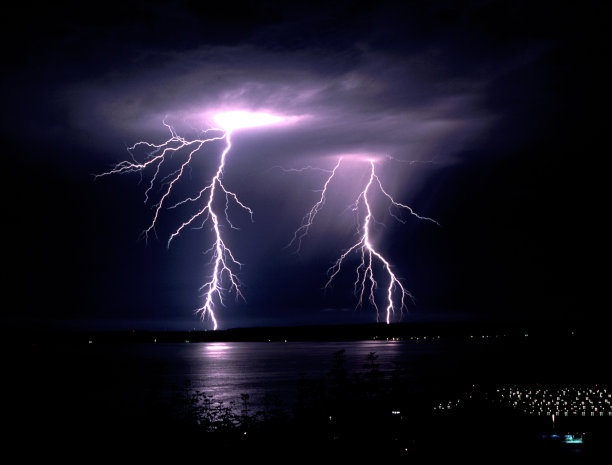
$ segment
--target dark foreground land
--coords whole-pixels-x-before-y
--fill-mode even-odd
[[[168,460],[209,460],[213,458],[301,462],[305,459],[323,461],[411,460],[415,463],[465,458],[484,463],[503,463],[537,458],[549,462],[597,463],[608,455],[612,437],[612,413],[607,339],[600,329],[576,325],[545,326],[505,325],[478,325],[370,326],[316,331],[348,338],[400,338],[436,341],[455,337],[469,344],[485,344],[480,363],[467,367],[450,380],[433,370],[417,380],[421,389],[414,389],[415,375],[402,367],[382,368],[373,352],[363,362],[363,370],[356,374],[347,371],[344,351],[329,353],[327,374],[319,379],[301,377],[295,380],[295,394],[289,403],[271,395],[256,406],[247,392],[233,403],[223,403],[187,385],[166,396],[147,395],[138,408],[120,405],[119,399],[90,397],[92,371],[100,369],[112,377],[115,367],[84,366],[81,372],[67,374],[58,369],[56,356],[62,352],[49,341],[59,335],[46,335],[21,346],[6,345],[2,416],[5,449],[18,451],[23,459],[61,457],[70,461],[131,460],[138,462]],[[71,334],[68,345],[126,342],[148,343],[149,338],[168,341],[229,340],[299,339],[300,335],[313,335],[312,328],[268,328],[217,333],[121,333]],[[514,358],[533,361],[520,367],[512,363]],[[82,386],[66,393],[66,383]]]

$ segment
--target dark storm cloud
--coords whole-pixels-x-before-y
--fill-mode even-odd
[[[327,53],[323,50],[271,51],[251,46],[211,47],[180,53],[148,54],[139,74],[114,69],[112,73],[63,88],[70,105],[73,123],[108,154],[107,164],[119,158],[119,147],[112,147],[107,135],[130,142],[142,139],[159,142],[169,136],[162,120],[193,134],[191,127],[206,127],[209,112],[238,109],[270,112],[297,117],[297,121],[269,131],[259,129],[236,134],[224,179],[255,210],[255,225],[241,225],[243,231],[229,235],[236,253],[247,264],[241,274],[248,297],[247,303],[232,304],[234,322],[253,318],[257,321],[289,321],[298,313],[320,315],[313,304],[312,289],[320,289],[329,261],[345,246],[356,228],[351,214],[337,217],[358,194],[350,179],[363,176],[362,170],[350,165],[338,179],[344,195],[334,194],[328,202],[329,214],[322,214],[300,261],[284,248],[301,218],[315,199],[311,190],[320,188],[321,177],[306,172],[304,180],[271,170],[274,166],[297,167],[311,164],[329,168],[330,158],[345,154],[388,155],[403,160],[435,160],[438,167],[449,163],[454,155],[494,122],[495,116],[480,109],[487,82],[485,77],[439,75],[434,79],[427,52],[403,57],[357,44],[341,53]],[[384,180],[386,187],[399,195],[416,192],[432,169],[412,169],[411,165],[396,162]],[[199,271],[179,270],[179,282],[192,284],[191,298],[179,297],[190,308],[197,308],[197,291],[203,274],[201,265]],[[182,240],[191,245],[192,252],[206,249],[190,232]],[[346,309],[347,302],[336,297],[335,308]],[[326,306],[324,293],[320,293],[313,299]],[[331,236],[334,244],[335,250],[329,250]],[[166,213],[162,221],[173,221]],[[202,174],[193,177],[197,183]],[[277,294],[276,285],[284,291]]]
[[[301,117],[294,124],[236,132],[224,179],[255,210],[255,224],[238,217],[242,230],[227,233],[245,267],[241,272],[248,303],[228,301],[222,317],[224,326],[281,322],[298,323],[345,312],[355,302],[341,282],[328,294],[320,292],[328,265],[351,240],[355,222],[341,210],[353,195],[349,183],[364,176],[358,166],[347,166],[336,189],[336,206],[331,200],[299,257],[283,249],[321,186],[322,172],[285,173],[274,167],[331,166],[336,156],[346,153],[391,155],[379,164],[381,177],[391,193],[442,224],[442,229],[420,224],[388,225],[385,231],[394,265],[418,301],[416,312],[462,315],[472,313],[570,311],[589,287],[574,271],[589,268],[580,257],[587,256],[571,245],[585,233],[568,217],[597,197],[578,187],[567,193],[568,185],[593,177],[575,159],[595,153],[606,129],[603,98],[610,80],[602,67],[609,58],[608,17],[603,2],[586,2],[570,7],[551,2],[466,1],[458,2],[253,2],[225,3],[124,1],[9,6],[3,18],[2,131],[8,171],[27,188],[10,206],[11,242],[24,252],[11,261],[20,281],[21,303],[10,312],[59,319],[70,317],[198,322],[191,311],[199,305],[197,290],[207,272],[206,237],[193,232],[167,250],[153,240],[148,248],[134,240],[152,213],[142,205],[143,186],[134,175],[93,182],[91,176],[128,157],[124,147],[139,140],[162,141],[169,135],[162,122],[165,117],[187,138],[206,125],[206,112],[238,108],[268,111]],[[209,174],[203,169],[191,173],[195,183]],[[39,282],[39,293],[31,293],[31,282]],[[168,229],[176,218],[164,217]],[[6,187],[8,199],[16,194]]]
[[[320,50],[293,52],[273,52],[248,46],[209,48],[200,51],[164,54],[153,61],[158,65],[143,63],[141,73],[132,75],[114,70],[112,76],[79,83],[65,92],[72,103],[74,122],[92,133],[94,139],[110,132],[119,133],[127,140],[139,138],[141,134],[164,130],[161,123],[164,118],[176,125],[185,121],[197,127],[206,127],[205,115],[211,112],[236,109],[271,112],[298,117],[299,121],[287,129],[287,138],[297,138],[293,150],[286,152],[288,158],[371,151],[384,153],[406,159],[427,159],[434,152],[438,161],[461,149],[461,141],[469,141],[494,122],[495,115],[482,109],[482,101],[487,83],[485,77],[462,76],[449,79],[442,75],[431,78],[426,54],[401,57],[364,47],[355,47],[343,53],[327,54]]]

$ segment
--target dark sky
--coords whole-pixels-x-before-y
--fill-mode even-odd
[[[163,209],[155,236],[146,243],[138,238],[154,213],[143,201],[152,172],[93,178],[129,156],[126,147],[143,140],[159,144],[169,137],[164,118],[186,139],[198,136],[194,128],[205,127],[204,115],[223,110],[267,111],[298,118],[295,123],[234,132],[223,180],[254,211],[254,222],[236,208],[229,211],[237,230],[222,229],[227,243],[243,265],[240,272],[245,302],[227,293],[224,307],[216,307],[220,327],[373,322],[376,314],[369,305],[356,310],[352,286],[357,255],[328,290],[323,292],[328,266],[355,241],[356,218],[348,209],[367,177],[368,163],[347,161],[298,256],[285,248],[306,211],[315,203],[326,176],[322,171],[288,172],[281,170],[308,166],[331,169],[339,155],[359,153],[377,157],[377,173],[390,194],[441,225],[408,217],[405,224],[393,221],[380,201],[374,242],[415,299],[401,321],[484,319],[606,318],[607,254],[605,161],[609,153],[609,12],[605,2],[586,1],[563,7],[560,2],[485,1],[355,2],[150,2],[126,1],[5,5],[2,17],[2,117],[5,278],[3,322],[12,327],[63,328],[209,328],[193,312],[203,302],[198,289],[211,273],[209,228],[187,231],[166,250],[167,236],[185,220],[183,212]],[[211,145],[196,161],[179,187],[174,201],[197,192],[214,174],[223,144]]]

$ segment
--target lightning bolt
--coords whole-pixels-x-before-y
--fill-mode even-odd
[[[154,213],[150,224],[142,233],[146,241],[158,223],[160,213],[168,202],[172,192],[194,159],[206,145],[216,141],[225,140],[226,145],[221,154],[217,170],[210,182],[201,189],[197,196],[184,199],[166,208],[173,209],[188,203],[200,203],[200,209],[180,225],[169,237],[167,243],[168,249],[173,240],[188,226],[201,219],[200,229],[210,220],[214,237],[213,245],[206,252],[212,252],[212,272],[209,280],[202,285],[200,290],[203,294],[204,302],[196,311],[204,319],[209,318],[215,330],[218,326],[215,310],[215,301],[224,306],[223,289],[224,277],[228,285],[228,292],[234,291],[237,298],[245,299],[240,289],[240,282],[234,269],[243,266],[234,256],[224,241],[221,231],[223,218],[230,227],[237,230],[230,220],[228,210],[231,202],[249,213],[252,221],[253,211],[239,200],[238,196],[224,185],[222,178],[227,156],[231,148],[231,131],[217,128],[213,128],[203,131],[204,135],[215,131],[219,135],[188,140],[178,135],[172,126],[163,121],[170,133],[170,138],[160,144],[140,141],[128,148],[131,160],[121,161],[110,170],[95,176],[98,178],[110,175],[138,172],[142,175],[146,170],[154,170],[145,193],[145,204],[149,202],[149,194],[156,184],[165,186],[157,203],[153,205]],[[158,182],[162,165],[175,154],[187,154],[184,160],[177,169]],[[216,193],[225,197],[225,208],[222,219],[215,210],[214,203]],[[134,153],[141,149],[148,151],[143,161],[138,162]]]
[[[376,310],[377,322],[380,317],[380,308],[375,296],[378,283],[375,277],[374,266],[375,262],[379,262],[384,270],[388,281],[386,292],[385,320],[388,325],[396,310],[402,311],[407,308],[406,299],[415,300],[394,272],[389,261],[375,248],[370,236],[372,223],[375,219],[372,212],[371,201],[372,190],[377,189],[389,202],[389,214],[401,223],[406,223],[393,210],[406,210],[411,216],[440,225],[434,219],[419,215],[409,206],[396,201],[383,187],[381,180],[376,173],[374,160],[368,160],[370,168],[369,178],[365,186],[361,191],[352,205],[352,210],[358,213],[361,204],[365,210],[365,216],[362,224],[358,229],[359,240],[346,249],[328,270],[328,280],[323,288],[328,288],[334,279],[341,271],[342,265],[350,254],[354,252],[360,254],[360,262],[356,269],[357,278],[354,282],[354,293],[358,299],[357,308],[361,307],[365,297]],[[326,202],[327,190],[342,162],[342,157],[340,157],[325,182],[318,200],[303,218],[300,226],[296,231],[289,245],[297,244],[298,252],[301,245],[301,241],[305,238],[317,214]]]
[[[296,253],[299,253],[301,247],[302,239],[308,234],[309,230],[312,225],[317,214],[324,204],[326,200],[327,188],[339,167],[342,160],[341,156],[332,170],[321,170],[330,173],[330,175],[327,179],[321,191],[319,199],[302,219],[301,225],[295,232],[292,239],[286,247],[287,248],[291,247],[293,244],[297,243]],[[299,172],[308,169],[315,169],[309,166],[303,169],[296,169],[284,170],[288,172],[293,171]]]

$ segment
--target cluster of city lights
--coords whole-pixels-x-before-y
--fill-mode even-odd
[[[530,415],[545,416],[565,417],[572,416],[595,417],[612,416],[612,394],[608,393],[607,389],[595,386],[589,387],[539,387],[535,388],[511,386],[499,388],[492,392],[488,392],[480,396],[488,401],[523,412]],[[465,405],[468,400],[474,398],[475,393],[467,393],[463,397],[440,403],[433,408],[438,411],[459,409]]]
[[[571,416],[575,415],[584,416],[612,416],[612,394],[609,394],[605,388],[594,387],[587,387],[539,388],[535,389],[512,387],[497,389],[496,393],[496,402],[520,410],[531,415],[546,416]]]

